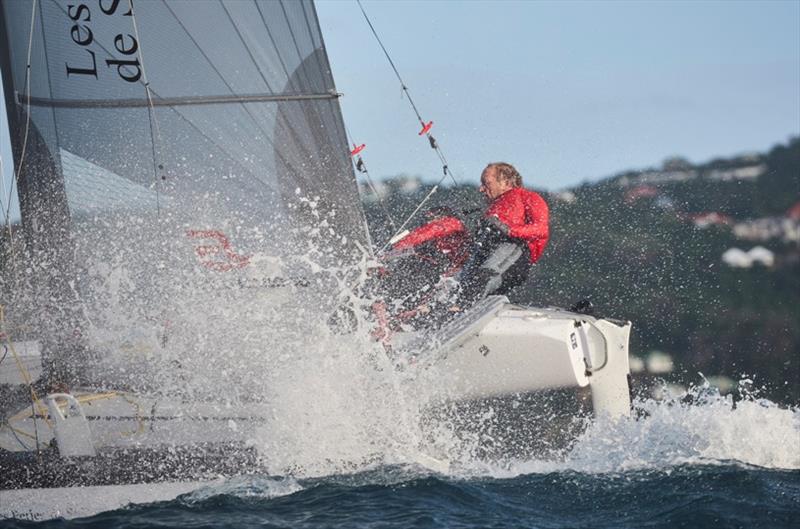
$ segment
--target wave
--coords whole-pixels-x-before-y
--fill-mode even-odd
[[[510,477],[525,474],[570,471],[585,473],[616,473],[640,470],[664,470],[685,465],[727,465],[732,463],[778,470],[800,470],[800,410],[781,406],[773,402],[749,395],[737,402],[731,395],[723,396],[706,382],[663,400],[636,399],[634,403],[635,412],[631,418],[614,421],[592,420],[562,461],[534,460],[510,460],[500,464],[476,465],[467,470],[478,474],[483,473],[495,477]]]

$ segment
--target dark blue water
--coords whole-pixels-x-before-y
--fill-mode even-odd
[[[406,467],[386,467],[354,475],[302,480],[262,477],[237,478],[167,502],[136,506],[81,519],[35,522],[0,521],[0,527],[159,528],[175,527],[196,528],[409,528],[414,527],[469,528],[639,528],[643,527],[800,528],[800,470],[772,470],[732,463],[708,465],[687,465],[658,469],[605,474],[589,474],[570,471],[524,475],[505,479],[491,478],[457,479],[428,474]]]

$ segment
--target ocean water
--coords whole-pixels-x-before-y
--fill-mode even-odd
[[[574,527],[596,528],[685,527],[800,528],[800,411],[752,397],[736,402],[701,385],[669,400],[637,400],[637,417],[617,422],[592,422],[570,450],[553,459],[528,458],[484,461],[467,453],[436,472],[428,465],[411,462],[415,448],[406,454],[406,462],[398,463],[387,457],[352,471],[332,471],[326,474],[322,465],[311,475],[253,475],[220,480],[172,500],[131,506],[85,518],[32,522],[16,520],[0,521],[0,527],[164,528],[267,527],[393,528],[422,527],[463,528],[541,528]]]
[[[415,468],[385,467],[353,475],[301,480],[286,478],[252,477],[235,479],[171,501],[131,507],[78,520],[53,520],[42,523],[10,521],[0,524],[4,527],[158,528],[173,527],[210,528],[220,527],[239,528],[318,528],[437,527],[448,528],[549,528],[732,527],[796,528],[800,519],[800,470],[773,470],[733,463],[720,464],[688,464],[649,470],[594,474],[566,471],[526,474],[508,478],[484,477],[462,478],[430,474]]]

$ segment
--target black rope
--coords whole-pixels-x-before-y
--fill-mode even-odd
[[[15,430],[8,421],[8,420],[4,418],[1,424],[0,422],[0,427],[4,426],[4,425],[8,427],[10,431],[16,440],[22,447],[25,450],[30,450],[30,447],[27,445],[20,439]]]
[[[40,453],[40,444],[38,432],[38,425],[36,413],[34,396],[32,388],[29,387],[29,394],[31,406],[31,414],[33,422],[35,438],[36,448],[37,453]]]
[[[424,131],[430,124],[426,124],[411,96],[407,86],[403,80],[397,68],[367,14],[360,0],[356,0],[361,11],[374,36],[379,44],[401,85],[401,87]],[[459,184],[454,174],[450,171],[448,162],[442,150],[437,141],[428,130],[425,134],[429,141],[431,147],[436,153],[442,165],[443,176],[434,187],[434,191],[440,186],[449,175],[453,182],[457,187]],[[471,201],[477,203],[473,197],[469,197]]]

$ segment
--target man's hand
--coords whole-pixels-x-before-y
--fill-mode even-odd
[[[487,218],[486,217],[486,221],[489,226],[496,229],[506,236],[509,236],[510,232],[509,226],[502,222],[497,216],[491,216]]]

